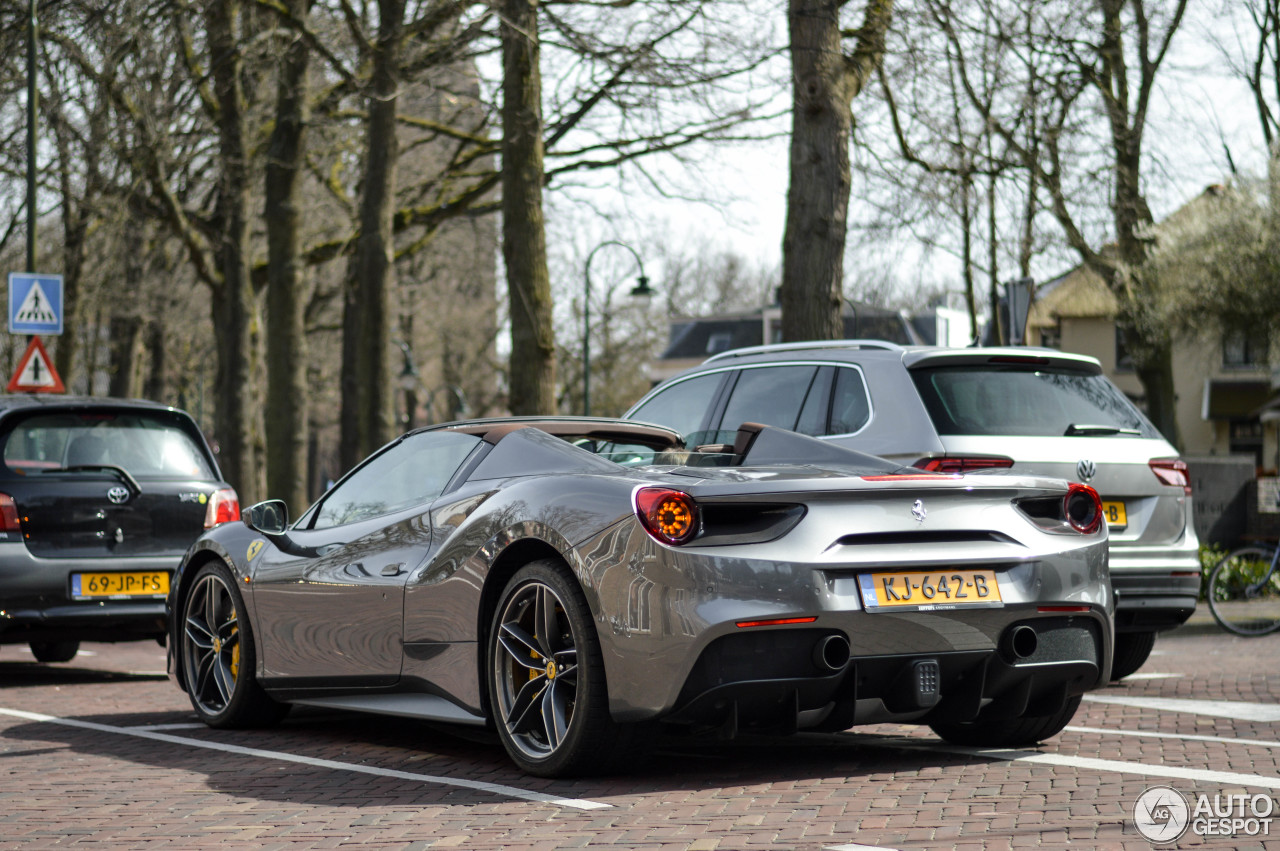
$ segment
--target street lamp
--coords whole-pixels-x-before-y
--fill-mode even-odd
[[[650,286],[649,279],[644,273],[643,261],[636,250],[627,244],[616,240],[609,240],[599,244],[588,254],[584,268],[583,334],[582,349],[583,377],[583,416],[590,416],[590,318],[589,304],[591,289],[590,266],[596,253],[607,246],[616,246],[627,250],[634,258],[640,270],[636,286],[628,293],[632,298],[645,299],[651,298],[655,292]]]
[[[411,348],[406,342],[396,341],[403,354],[403,367],[398,377],[398,384],[405,394],[406,413],[404,421],[409,431],[415,427],[415,415],[421,390],[429,422],[435,424],[434,398],[441,389],[453,394],[458,418],[467,419],[471,414],[465,391],[457,385],[447,384],[433,389],[426,387],[421,376],[416,367]]]

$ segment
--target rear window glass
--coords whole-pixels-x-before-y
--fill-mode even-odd
[[[90,413],[56,413],[35,415],[24,419],[4,437],[3,457],[6,467],[11,471],[27,475],[93,465],[120,466],[135,477],[215,479],[202,450],[190,434],[167,418],[132,412],[95,412]]]
[[[911,375],[939,435],[1064,436],[1072,426],[1136,430],[1142,437],[1158,438],[1162,436],[1124,394],[1103,376],[1067,370],[988,366],[913,369]]]

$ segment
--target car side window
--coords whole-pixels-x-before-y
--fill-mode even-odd
[[[310,528],[323,529],[343,525],[396,511],[429,501],[440,495],[454,474],[480,441],[480,437],[454,432],[427,432],[408,436],[367,462],[326,496]]]
[[[830,423],[827,433],[832,435],[849,434],[860,430],[870,419],[870,403],[864,379],[857,369],[842,367],[836,369],[835,387],[832,399]]]
[[[679,382],[660,392],[630,414],[630,419],[662,425],[677,431],[686,437],[700,429],[708,408],[715,396],[717,388],[724,377],[723,373],[710,373]]]
[[[817,371],[816,365],[776,366],[743,369],[734,387],[722,418],[721,430],[734,431],[744,422],[753,422],[794,430]]]
[[[821,367],[810,387],[794,430],[800,433],[812,436],[820,436],[826,433],[825,429],[827,422],[827,405],[831,392],[833,367]]]

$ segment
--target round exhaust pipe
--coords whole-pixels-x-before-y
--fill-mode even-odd
[[[843,670],[847,665],[851,656],[850,642],[842,635],[829,635],[822,638],[815,644],[812,657],[815,665],[821,670],[829,672],[837,672]]]
[[[1014,627],[1006,633],[1002,644],[1002,648],[1005,656],[1012,661],[1018,661],[1028,658],[1034,654],[1038,647],[1038,635],[1032,627],[1024,624]]]

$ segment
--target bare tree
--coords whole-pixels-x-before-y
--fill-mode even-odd
[[[789,0],[788,12],[793,95],[790,170],[786,226],[783,243],[782,330],[785,340],[832,339],[842,337],[841,304],[843,289],[843,265],[850,186],[849,143],[853,123],[852,102],[865,87],[883,58],[886,32],[892,17],[893,0],[867,0],[861,27],[850,32],[841,30],[840,17],[847,0]],[[845,35],[854,38],[853,50],[846,54],[841,43]]]
[[[1160,282],[1149,268],[1144,270],[1153,222],[1144,187],[1144,144],[1157,77],[1185,13],[1186,0],[1176,0],[1163,4],[1149,0],[1102,0],[1094,7],[1047,6],[1021,35],[1025,45],[1051,45],[1052,53],[1042,51],[1038,71],[1049,91],[1048,118],[1041,124],[1040,145],[1033,150],[1018,131],[1023,106],[1004,112],[988,103],[970,70],[978,66],[967,57],[966,34],[984,25],[959,4],[939,7],[938,21],[962,61],[958,66],[967,96],[1047,194],[1050,209],[1072,250],[1113,290],[1119,305],[1118,321],[1145,392],[1148,415],[1170,441],[1179,444],[1172,366],[1172,328],[1158,309]],[[1110,207],[1109,221],[1114,250],[1104,250],[1087,235],[1082,219],[1088,209],[1072,191],[1070,152],[1064,147],[1072,137],[1073,125],[1090,106],[1096,109],[1106,129]]]
[[[545,172],[538,0],[503,0],[500,28],[503,58],[502,157],[503,252],[507,273],[511,335],[509,406],[514,415],[550,413],[555,410],[555,340],[552,322],[552,299],[548,269],[542,194]]]

